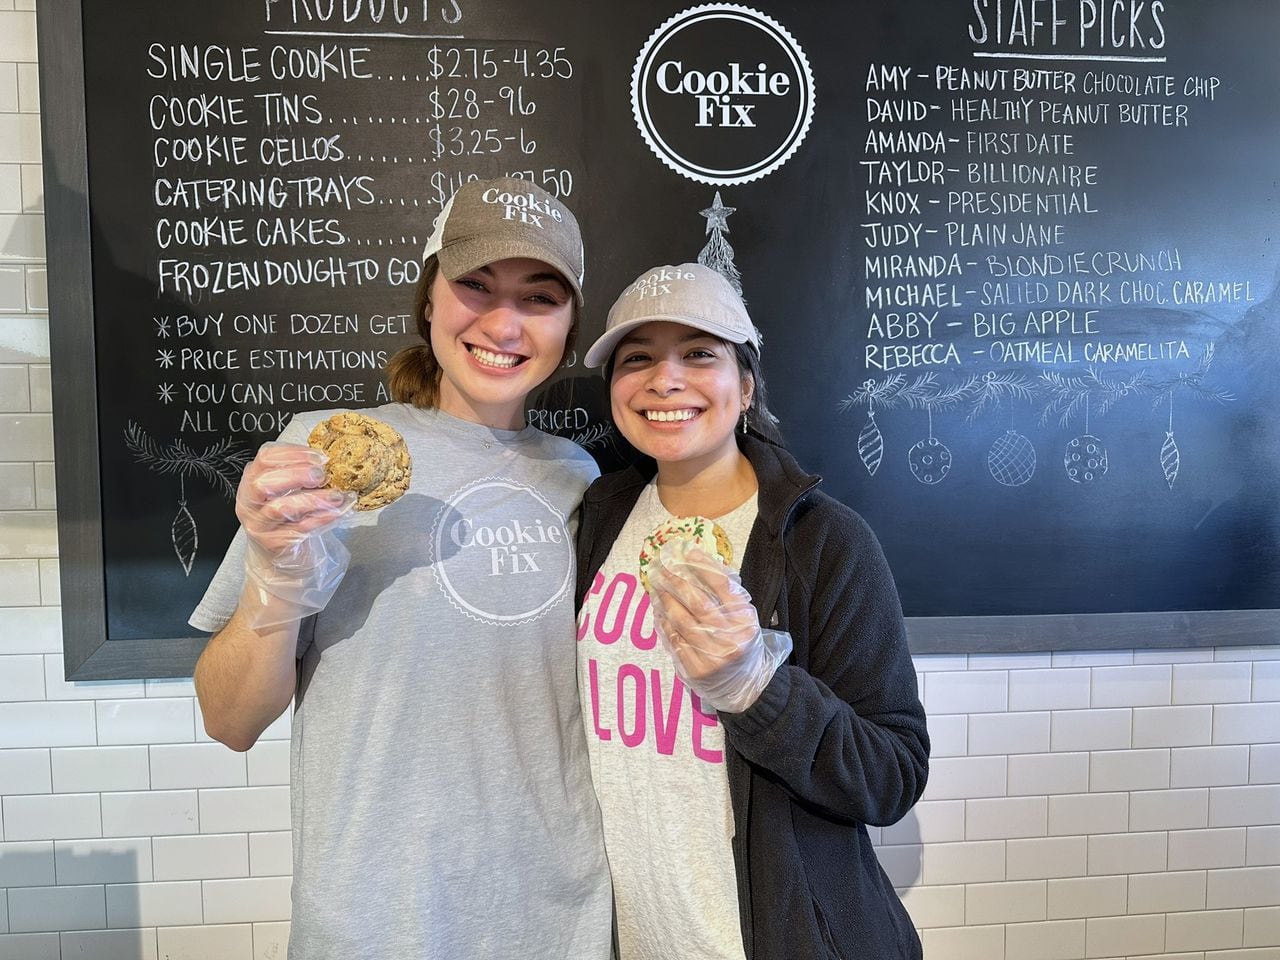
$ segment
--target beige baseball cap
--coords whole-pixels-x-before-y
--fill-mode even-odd
[[[423,260],[436,256],[445,279],[454,280],[473,270],[505,258],[530,258],[544,262],[555,268],[571,286],[579,308],[583,305],[584,253],[578,222],[570,210],[546,191],[531,182],[516,177],[469,181],[458,188],[444,207],[422,253]]]
[[[586,367],[599,367],[606,363],[621,339],[630,331],[650,321],[670,321],[695,328],[732,343],[750,343],[759,350],[762,338],[749,316],[742,298],[719,272],[698,263],[685,263],[677,266],[663,265],[646,271],[625,289],[612,306],[607,316],[605,333],[591,345],[584,358]]]

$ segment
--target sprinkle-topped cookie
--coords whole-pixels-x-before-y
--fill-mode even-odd
[[[702,516],[672,517],[659,525],[645,539],[639,556],[639,579],[646,592],[649,586],[647,574],[654,557],[665,547],[676,545],[682,552],[690,547],[697,547],[709,556],[719,558],[726,566],[733,562],[733,549],[726,531],[717,522]]]
[[[308,438],[309,445],[327,454],[326,474],[329,485],[337,489],[355,492],[357,496],[354,510],[371,510],[390,504],[407,491],[411,477],[411,462],[405,441],[397,431],[383,422],[359,413],[345,412],[334,415],[314,428]]]

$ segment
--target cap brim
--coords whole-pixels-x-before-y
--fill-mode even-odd
[[[707,318],[683,316],[673,313],[661,313],[628,320],[609,330],[594,342],[584,356],[584,364],[588,369],[603,366],[612,354],[620,340],[633,330],[650,322],[672,322],[702,331],[730,343],[747,343],[751,340],[739,332],[715,323]]]
[[[545,246],[523,238],[508,238],[498,241],[477,238],[457,241],[442,248],[436,255],[445,278],[452,281],[474,270],[500,260],[516,258],[528,258],[548,264],[560,274],[572,290],[577,306],[581,308],[584,302],[581,286],[576,274],[568,264]]]

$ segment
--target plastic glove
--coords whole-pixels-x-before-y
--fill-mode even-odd
[[[325,454],[304,445],[270,441],[262,446],[254,460],[246,467],[236,494],[236,514],[247,536],[245,559],[246,584],[244,598],[249,625],[256,628],[292,622],[325,608],[346,572],[350,553],[331,530],[355,502],[355,495],[325,488]]]
[[[651,607],[657,636],[673,659],[678,676],[705,702],[717,710],[740,713],[752,705],[792,650],[792,639],[787,632],[762,629],[755,608],[737,573],[685,541],[675,541],[663,547],[653,559],[649,574]]]

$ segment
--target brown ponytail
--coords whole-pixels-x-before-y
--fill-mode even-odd
[[[442,369],[430,347],[430,292],[439,268],[436,258],[432,256],[424,264],[415,294],[414,314],[417,319],[417,328],[423,342],[401,349],[388,360],[386,367],[388,389],[392,400],[423,408],[435,408],[439,402],[439,386]]]

